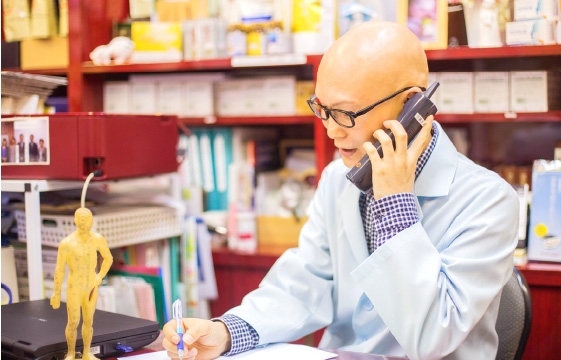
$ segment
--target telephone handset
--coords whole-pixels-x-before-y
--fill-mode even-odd
[[[408,137],[407,141],[409,145],[421,130],[428,116],[436,114],[437,108],[430,98],[439,86],[439,82],[435,82],[423,93],[416,93],[404,104],[404,108],[397,119],[406,130]],[[373,189],[372,180],[372,166],[368,154],[367,154],[347,173],[346,177],[365,194],[369,193]],[[381,158],[384,156],[380,142],[377,141],[373,144]],[[395,150],[395,138],[391,130],[387,129],[385,131],[391,139]]]

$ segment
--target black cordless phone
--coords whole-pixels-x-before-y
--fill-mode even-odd
[[[439,85],[439,82],[435,82],[423,93],[416,93],[404,104],[404,108],[397,119],[402,125],[406,131],[408,136],[408,146],[420,131],[425,123],[427,117],[436,114],[437,108],[430,98],[434,93]],[[373,188],[372,181],[372,166],[368,154],[367,154],[347,173],[346,177],[365,194],[370,192]],[[384,156],[380,142],[377,141],[373,144],[381,158]],[[391,130],[387,129],[385,131],[391,139],[395,150],[395,138]]]

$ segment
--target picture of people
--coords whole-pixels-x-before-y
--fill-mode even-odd
[[[47,149],[45,146],[45,144],[44,139],[40,139],[39,142],[39,148],[38,150],[39,160],[37,161],[42,162],[47,162]]]
[[[15,163],[17,158],[17,149],[16,138],[12,136],[10,140],[10,142],[8,150],[8,158],[7,162],[11,163]]]
[[[1,155],[2,163],[7,162],[8,160],[8,144],[7,137],[3,136],[2,135],[2,140]]]
[[[21,163],[26,162],[26,149],[24,139],[24,135],[22,134],[19,135],[18,150],[18,157],[19,155],[18,162]]]
[[[17,118],[5,118],[1,119],[2,129],[2,165],[47,165],[50,163],[49,144],[49,117],[19,117]]]

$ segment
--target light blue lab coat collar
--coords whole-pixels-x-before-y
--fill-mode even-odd
[[[458,159],[458,154],[456,149],[439,124],[435,122],[439,132],[436,144],[427,162],[415,182],[414,189],[416,197],[434,197],[447,196],[456,171]],[[338,210],[343,221],[346,237],[350,244],[353,254],[359,263],[368,257],[368,251],[365,238],[359,205],[360,190],[349,181],[338,200],[341,205]],[[423,215],[418,202],[417,206],[421,220]]]

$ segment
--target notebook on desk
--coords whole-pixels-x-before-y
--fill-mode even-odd
[[[67,320],[66,304],[62,302],[59,309],[55,310],[51,307],[48,299],[44,299],[1,306],[1,359],[11,359],[62,360],[67,351],[67,345],[65,335]],[[116,349],[116,345],[121,344],[137,350],[153,342],[159,336],[159,323],[152,321],[126,316],[119,314],[96,310],[93,324],[94,332],[92,342],[92,353],[98,357],[119,356],[124,352]],[[82,352],[81,321],[77,329],[76,352]]]

